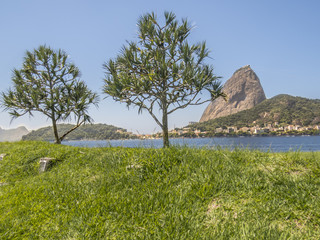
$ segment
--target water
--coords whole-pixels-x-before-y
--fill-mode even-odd
[[[264,151],[278,152],[293,151],[320,151],[320,136],[279,136],[275,137],[227,137],[205,138],[190,138],[170,139],[170,144],[173,145],[196,147],[203,147],[212,148],[219,147],[233,149],[237,147],[239,148],[258,149]],[[136,139],[134,140],[114,140],[92,141],[69,141],[63,142],[63,144],[82,147],[108,147],[112,146],[115,147],[119,146],[133,148],[131,147],[162,148],[162,139],[156,139],[140,140]]]

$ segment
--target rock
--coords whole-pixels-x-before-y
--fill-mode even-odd
[[[126,166],[126,170],[133,169],[139,169],[143,166],[139,165],[134,164]]]
[[[229,115],[248,109],[252,108],[261,102],[266,99],[265,94],[258,77],[248,64],[247,65],[237,70],[229,80],[225,84],[223,88],[224,93],[227,95],[227,102],[221,97],[211,102],[205,110],[200,120],[202,122],[221,117]]]
[[[2,159],[7,155],[4,153],[2,154],[0,154],[0,160],[4,160]]]
[[[40,159],[40,163],[39,172],[41,173],[47,171],[50,167],[55,159],[53,158],[49,158],[45,157],[47,158],[42,158]]]

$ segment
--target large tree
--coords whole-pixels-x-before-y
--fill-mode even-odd
[[[224,95],[221,89],[222,87],[218,77],[213,73],[213,67],[205,63],[206,58],[210,55],[205,42],[191,45],[186,41],[192,28],[189,24],[187,20],[182,20],[180,24],[173,13],[165,12],[163,25],[161,25],[154,13],[144,15],[138,21],[138,42],[129,42],[122,50],[115,60],[110,60],[103,65],[106,72],[106,76],[104,80],[104,91],[107,95],[112,96],[114,100],[124,102],[129,106],[138,106],[140,114],[143,109],[146,109],[163,131],[163,141],[164,147],[169,146],[168,131],[168,115],[179,109],[182,109],[190,105],[198,105]],[[203,90],[209,91],[211,98],[203,100],[200,97]],[[158,117],[154,110],[156,105],[160,110],[162,117]]]
[[[68,55],[60,49],[56,51],[47,46],[41,46],[32,52],[27,51],[24,60],[23,65],[21,69],[14,69],[12,79],[13,83],[13,87],[6,92],[2,92],[1,97],[1,103],[5,110],[8,110],[13,119],[29,113],[32,117],[34,112],[39,112],[51,119],[56,143],[60,144],[63,139],[71,132],[83,124],[92,121],[91,117],[88,114],[88,109],[91,104],[97,105],[98,99],[96,94],[89,90],[85,83],[80,80],[80,73],[78,68],[68,60]],[[59,137],[57,126],[57,122],[70,120],[73,118],[77,124]]]

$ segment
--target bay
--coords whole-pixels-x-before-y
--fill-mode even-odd
[[[204,138],[184,138],[170,139],[170,144],[176,146],[200,147],[213,148],[219,148],[217,147],[232,149],[236,148],[251,149],[258,149],[262,151],[278,152],[295,151],[320,151],[320,136],[278,136],[274,137],[226,137]],[[134,140],[101,140],[93,141],[95,140],[87,141],[64,141],[62,144],[80,147],[126,147],[130,148],[134,147],[153,148],[162,148],[162,139],[148,139],[144,140],[136,139]]]

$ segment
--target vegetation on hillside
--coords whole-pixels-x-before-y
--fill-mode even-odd
[[[70,133],[64,140],[96,140],[117,139],[121,139],[136,138],[136,136],[131,133],[129,133],[124,129],[116,127],[111,125],[103,124],[88,124],[80,126],[77,130]],[[52,131],[52,127],[44,127],[33,131],[26,135],[22,137],[22,140],[33,140],[52,141],[54,140],[54,136]],[[71,124],[57,124],[58,132],[64,132],[69,129],[75,126]]]
[[[280,125],[296,124],[295,125],[307,126],[311,124],[320,124],[320,99],[310,99],[282,94],[283,95],[278,95],[270,99],[265,100],[251,109],[242,111],[238,113],[200,123],[193,124],[189,126],[193,129],[199,129],[203,131],[212,131],[217,128],[231,126],[235,126],[239,128],[243,127],[258,126],[264,126],[268,124],[273,124],[276,122]]]
[[[0,162],[0,239],[238,239],[320,239],[320,187],[320,154],[295,152],[279,153],[267,153],[258,151],[236,150],[176,148],[157,149],[121,148],[78,148],[41,142],[23,142],[13,143],[0,143],[0,153],[8,154]],[[40,174],[38,170],[40,157],[52,157],[57,160],[49,171]]]

